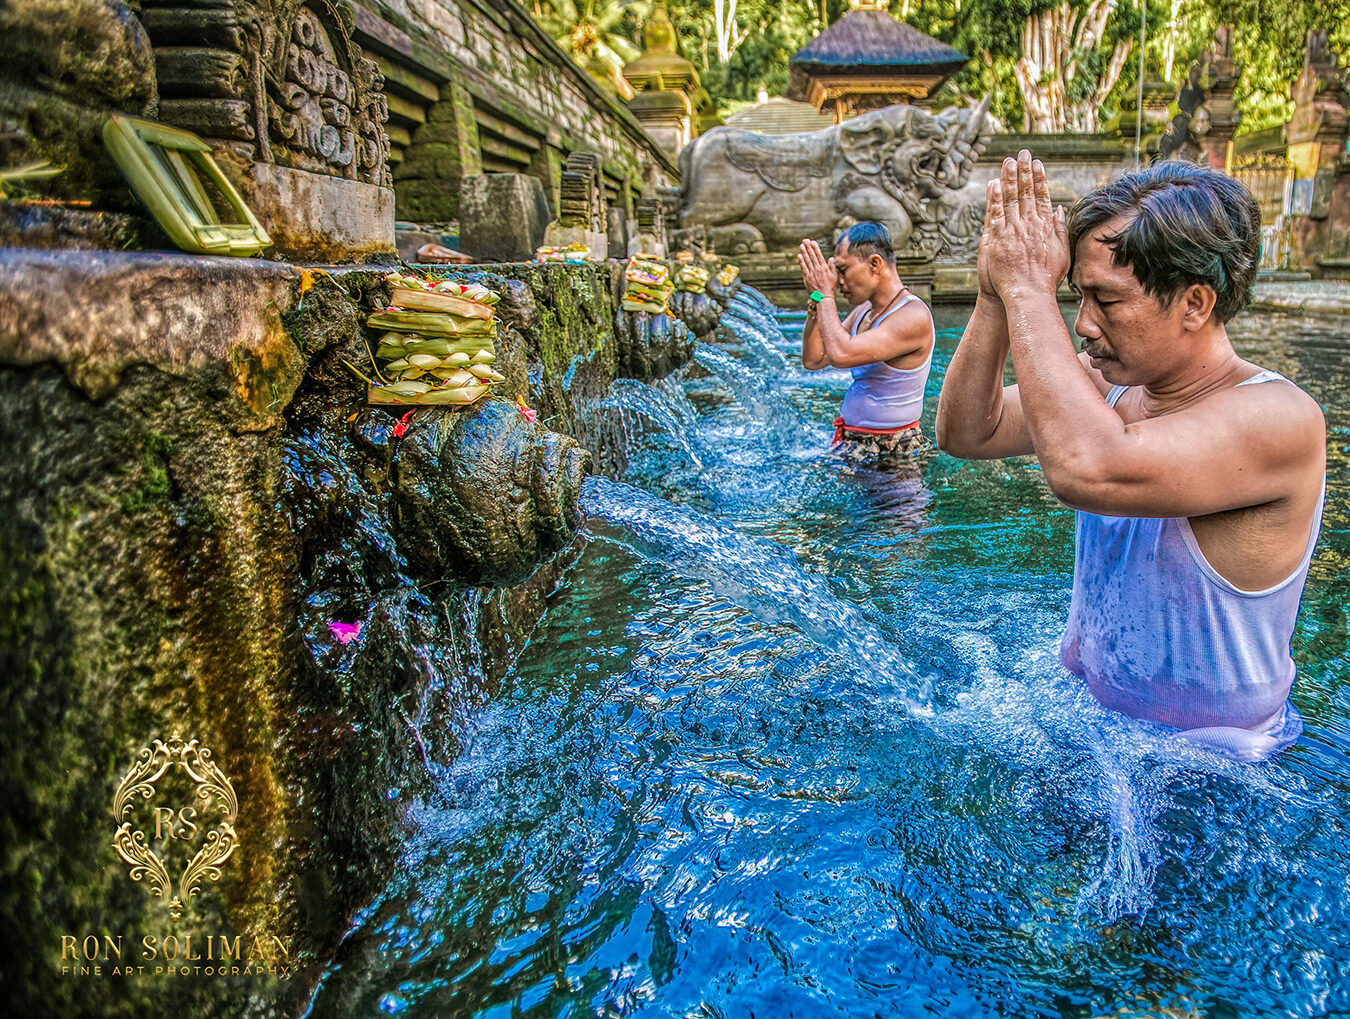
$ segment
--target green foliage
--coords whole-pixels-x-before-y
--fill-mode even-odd
[[[714,62],[701,72],[704,88],[722,104],[738,100],[753,100],[761,87],[771,96],[781,95],[788,83],[788,60],[820,31],[819,23],[811,16],[809,8],[802,4],[791,5],[784,0],[776,5],[762,5],[760,20],[751,24],[746,37],[726,63]]]
[[[1173,58],[1168,83],[1180,88],[1191,63],[1212,43],[1217,24],[1234,25],[1233,56],[1244,67],[1236,98],[1244,117],[1240,131],[1252,131],[1282,123],[1292,111],[1288,88],[1302,70],[1306,32],[1315,27],[1330,29],[1332,49],[1350,59],[1350,0],[1145,0],[1148,5],[1146,58],[1156,67]],[[678,33],[682,52],[699,69],[703,84],[719,108],[753,99],[761,87],[774,97],[786,88],[789,57],[849,10],[848,0],[736,0],[736,41],[728,61],[717,61],[714,0],[668,0],[667,8]],[[972,58],[938,102],[992,95],[992,110],[1011,130],[1021,127],[1025,105],[1014,75],[1028,18],[1056,6],[1064,0],[891,0],[890,13]],[[567,45],[588,45],[592,33],[608,52],[630,61],[640,48],[642,25],[652,5],[640,0],[534,0],[536,18]],[[1120,0],[1109,18],[1101,45],[1075,51],[1077,75],[1064,83],[1068,103],[1081,102],[1092,96],[1118,39],[1139,37],[1139,0]],[[1138,82],[1138,50],[1133,51],[1100,111],[1103,122],[1132,107]],[[1085,8],[1088,0],[1067,0],[1076,11]]]
[[[1302,72],[1307,32],[1314,29],[1329,30],[1332,51],[1350,59],[1350,3],[1345,0],[1215,0],[1205,3],[1191,0],[1187,30],[1197,37],[1202,50],[1217,24],[1234,24],[1233,57],[1243,68],[1236,96],[1244,117],[1238,132],[1245,133],[1283,124],[1293,112],[1288,89]]]

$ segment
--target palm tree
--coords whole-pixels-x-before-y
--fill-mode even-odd
[[[641,19],[649,13],[650,5],[646,0],[541,0],[535,0],[533,14],[536,21],[605,89],[626,99],[633,97],[632,89],[622,75],[623,67],[637,58],[641,51],[633,41],[616,30],[622,18],[631,11]]]

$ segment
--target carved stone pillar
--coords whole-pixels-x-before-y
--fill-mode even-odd
[[[1158,158],[1181,158],[1222,172],[1230,166],[1229,152],[1234,131],[1242,116],[1235,106],[1233,92],[1242,69],[1231,58],[1231,29],[1220,25],[1211,48],[1190,65],[1186,81],[1177,94],[1178,114],[1171,119],[1159,142]]]
[[[1350,257],[1350,246],[1347,242],[1346,225],[1350,220],[1350,167],[1345,158],[1347,138],[1350,133],[1346,71],[1341,68],[1336,54],[1330,50],[1326,31],[1308,33],[1304,70],[1290,89],[1296,111],[1286,127],[1287,153],[1295,175],[1292,205],[1291,244],[1294,261],[1306,268],[1334,266],[1340,270]]]
[[[1231,26],[1218,26],[1215,41],[1205,56],[1207,63],[1207,94],[1202,107],[1208,122],[1208,131],[1198,135],[1211,169],[1226,170],[1231,166],[1231,144],[1235,131],[1241,120],[1234,98],[1234,92],[1242,72],[1242,66],[1232,59]]]
[[[1286,129],[1289,161],[1295,166],[1295,213],[1309,215],[1315,219],[1325,219],[1328,214],[1332,179],[1341,163],[1350,124],[1346,109],[1350,99],[1346,91],[1345,75],[1336,55],[1330,50],[1327,31],[1315,31],[1308,34],[1304,71],[1290,89],[1296,110]]]

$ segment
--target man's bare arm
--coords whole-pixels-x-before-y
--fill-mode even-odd
[[[852,335],[850,326],[854,317],[866,314],[867,307],[854,309],[842,323],[838,320],[833,304],[827,297],[817,315],[822,349],[826,364],[838,368],[848,368],[897,359],[924,349],[932,337],[931,319],[927,309],[917,301],[892,313],[879,323]]]
[[[940,449],[964,459],[987,459],[1026,454],[1032,451],[1030,436],[1021,414],[1020,397],[1016,386],[1004,387],[1004,368],[1010,350],[1005,308],[990,282],[988,259],[988,205],[985,226],[977,256],[978,289],[975,308],[945,374],[937,410],[935,435]],[[994,180],[986,194],[999,185]]]
[[[1003,305],[979,295],[974,310],[945,374],[936,414],[936,437],[939,447],[952,455],[966,459],[987,459],[1026,454],[1032,451],[1031,441],[1022,418],[1017,386],[1005,387],[1003,382],[1004,366],[1010,348]]]
[[[851,325],[855,318],[866,313],[866,307],[855,308],[840,322],[835,296],[838,274],[814,240],[801,242],[798,254],[804,285],[824,295],[813,312],[809,313],[803,333],[802,364],[810,371],[830,366],[844,368],[893,360],[921,350],[931,340],[931,320],[926,308],[916,304],[894,312],[877,325],[852,335]]]

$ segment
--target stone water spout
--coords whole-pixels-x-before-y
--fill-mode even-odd
[[[708,279],[704,294],[678,290],[671,296],[670,311],[687,326],[690,332],[699,340],[707,340],[715,331],[731,299],[740,290],[741,282],[739,275],[728,284],[722,284],[715,272]]]
[[[614,327],[618,348],[618,367],[620,376],[644,381],[650,381],[668,374],[692,357],[693,338],[683,322],[669,314],[656,314],[618,310],[615,315]]]
[[[527,419],[514,405],[490,399],[469,412],[425,411],[402,438],[392,464],[395,535],[400,550],[420,578],[449,577],[473,585],[514,585],[527,579],[540,564],[568,544],[580,520],[577,503],[582,480],[589,470],[590,456],[575,440]]]

